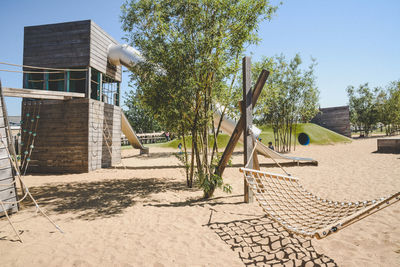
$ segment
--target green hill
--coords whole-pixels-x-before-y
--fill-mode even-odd
[[[179,143],[183,143],[181,138],[177,138],[179,139],[175,139],[166,143],[153,144],[149,146],[167,147],[176,148],[177,148]],[[230,137],[230,135],[224,134],[219,134],[217,139],[217,143],[219,148],[224,148],[228,144]],[[191,148],[191,138],[190,136],[186,138],[186,140],[188,148]],[[213,143],[213,139],[210,135],[209,140],[210,147],[211,146],[213,146],[214,142]],[[237,144],[240,145],[241,147],[241,144]]]
[[[297,134],[302,133],[306,133],[310,138],[310,144],[324,145],[338,143],[342,143],[351,142],[351,139],[322,127],[315,124],[309,123],[303,124],[297,124]],[[272,128],[268,126],[261,126],[262,132],[259,138],[262,138],[262,143],[266,144],[270,141],[274,141]],[[182,142],[182,139],[176,139],[166,143],[153,144],[149,146],[155,146],[177,148],[179,143]],[[226,134],[219,134],[217,141],[219,149],[226,146],[229,140],[230,136]],[[190,136],[187,140],[188,148],[192,147],[191,146]],[[210,136],[210,145],[213,146],[213,140]],[[297,142],[297,137],[292,136]],[[243,146],[239,144],[237,145]]]
[[[312,123],[306,123],[302,124],[297,124],[297,135],[302,132],[307,134],[310,138],[310,144],[327,145],[327,144],[342,143],[350,142],[353,140],[344,136],[320,126]],[[262,132],[259,138],[262,138],[262,142],[266,144],[267,143],[274,140],[272,128],[268,126],[261,126]],[[296,139],[297,142],[297,138]]]

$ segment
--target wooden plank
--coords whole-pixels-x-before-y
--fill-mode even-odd
[[[70,62],[71,61],[76,59],[74,58],[80,58],[84,59],[85,57],[89,57],[89,49],[87,48],[79,47],[77,48],[73,48],[75,49],[69,51],[65,51],[65,50],[60,48],[58,49],[48,51],[44,50],[33,51],[29,52],[32,54],[26,53],[24,54],[24,58],[28,60],[32,60],[37,61],[44,62],[47,60],[55,61],[59,62],[64,61]],[[81,61],[79,65],[85,64],[88,60],[87,61],[86,59]],[[41,58],[38,61],[37,58]],[[64,66],[67,67],[69,66]]]
[[[35,90],[36,89],[15,88],[3,87],[3,94],[4,96],[15,97],[36,98],[41,99],[59,99],[61,100],[70,99],[74,97],[78,98],[82,98],[86,95],[79,93],[65,92],[55,91]]]
[[[87,56],[82,56],[80,57],[75,57],[55,58],[51,57],[47,58],[41,57],[41,60],[36,59],[38,58],[32,57],[24,57],[23,62],[24,65],[31,65],[39,67],[63,68],[83,68],[88,65],[89,61],[89,57]]]
[[[0,107],[1,105],[0,114],[1,137],[0,162],[0,184],[5,184],[0,186],[0,200],[5,201],[17,201],[16,187],[15,183],[10,185],[15,179],[13,175],[11,164],[9,158],[9,154],[7,150],[14,151],[14,147],[12,142],[7,113],[6,107],[4,101],[3,93],[4,91],[0,80]],[[3,207],[0,207],[0,213],[2,213],[6,210],[9,210],[10,212],[14,212],[18,211],[18,206],[15,204],[5,204],[5,210],[3,210]],[[6,131],[6,127],[8,127]],[[8,147],[8,149],[5,148]]]
[[[79,28],[87,27],[91,24],[91,20],[81,20],[79,21],[67,22],[48,24],[29,26],[24,27],[24,32],[28,31],[37,34],[37,33],[46,32],[57,32],[61,29],[71,30]]]
[[[51,50],[61,49],[60,46],[66,46],[69,48],[79,48],[88,49],[88,44],[90,40],[89,36],[87,34],[83,34],[85,35],[79,36],[81,38],[71,38],[76,36],[72,35],[69,35],[70,39],[61,40],[59,39],[53,39],[55,40],[47,39],[46,42],[46,47]],[[38,38],[33,39],[29,41],[25,35],[24,53],[28,53],[35,50],[33,49],[38,49],[38,51],[42,51],[43,49],[43,43],[42,39]]]
[[[7,153],[7,157],[2,160],[1,159],[0,166],[0,180],[3,179],[7,178],[12,177],[12,170],[9,158]]]
[[[44,39],[30,40],[25,43],[24,48],[24,56],[30,56],[35,57],[37,53],[42,53],[47,51],[51,54],[60,53],[58,52],[67,53],[65,52],[74,53],[85,53],[85,55],[89,55],[89,40],[90,42],[89,36],[81,35],[83,36],[69,35],[68,33],[64,33],[61,39],[52,39],[54,40]]]
[[[7,177],[7,176],[2,175],[0,180],[0,189],[7,187],[7,184],[11,184],[14,180],[14,177],[11,175]]]
[[[218,164],[216,173],[220,176],[222,176],[226,166],[241,135],[244,127],[243,120],[243,116],[241,116],[232,134],[228,143]],[[253,92],[252,99],[252,103],[253,107],[255,106],[262,89],[270,73],[266,70],[262,70],[255,85]]]

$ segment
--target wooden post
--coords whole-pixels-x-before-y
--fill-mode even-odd
[[[85,97],[90,99],[91,97],[91,67],[88,67],[88,69],[86,75],[86,84],[85,93]]]
[[[252,102],[251,79],[251,61],[250,57],[244,57],[242,63],[243,88],[243,103],[242,116],[244,119],[244,125],[243,129],[244,139],[244,165],[247,164],[248,168],[253,168],[253,160],[251,156],[251,153],[253,149],[253,140],[252,136],[250,132],[250,128],[252,124]],[[244,202],[248,203],[253,201],[253,196],[251,191],[245,179],[244,180]]]
[[[48,72],[44,72],[43,77],[43,90],[49,90],[49,74]]]
[[[98,101],[102,101],[102,96],[101,98],[102,94],[102,73],[100,72],[98,72],[98,94],[97,99]]]
[[[216,173],[221,177],[223,173],[227,164],[242,133],[243,132],[244,122],[243,116],[241,116],[232,134],[228,143],[218,164]],[[253,107],[255,106],[262,89],[270,73],[266,70],[262,70],[259,76],[256,84],[253,91],[252,98],[252,103]]]
[[[119,106],[120,106],[120,84],[118,81],[117,85],[117,89],[116,100],[116,104],[114,105]]]
[[[64,74],[64,91],[69,92],[70,90],[70,71],[65,71]]]
[[[23,88],[29,88],[29,75],[31,74],[27,73],[24,73],[23,76]]]

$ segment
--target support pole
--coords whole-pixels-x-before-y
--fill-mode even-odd
[[[86,84],[85,93],[85,97],[89,99],[91,98],[91,67],[88,67],[88,69],[86,75]]]
[[[253,149],[253,143],[252,136],[250,130],[252,123],[252,101],[251,78],[251,61],[250,57],[244,57],[242,62],[243,90],[243,101],[242,116],[244,119],[243,136],[244,134],[244,165],[247,164],[248,168],[253,168],[253,158],[251,157],[251,153]],[[253,195],[252,193],[245,178],[244,180],[244,202],[247,203],[253,202]]]
[[[49,73],[47,72],[46,71],[43,75],[44,82],[43,85],[43,90],[49,90]]]
[[[23,88],[29,88],[29,75],[31,74],[27,73],[24,73],[23,76]]]
[[[100,78],[99,84],[100,88],[99,93],[99,101],[103,102],[104,101],[103,98],[103,75],[100,71],[99,74],[100,72],[100,76],[99,80]]]
[[[69,92],[70,92],[70,71],[65,71],[64,74],[64,91]]]
[[[244,121],[243,116],[241,116],[233,132],[227,145],[219,162],[217,167],[216,174],[222,177],[222,175],[233,152],[236,145],[239,140],[244,128]],[[262,89],[269,75],[269,73],[267,70],[263,69],[259,76],[256,84],[253,91],[252,98],[252,103],[253,107],[255,106]]]

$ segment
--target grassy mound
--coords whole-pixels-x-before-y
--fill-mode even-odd
[[[181,143],[183,144],[182,138],[177,138],[179,139],[175,139],[166,143],[154,144],[153,146],[163,147],[178,148],[179,143]],[[230,137],[230,135],[224,134],[219,134],[217,140],[218,149],[219,148],[224,148],[228,144]],[[187,146],[189,148],[191,148],[191,138],[190,136],[186,138]],[[209,140],[210,147],[212,147],[214,143],[214,140],[210,135]],[[242,144],[237,144],[240,145]]]
[[[339,134],[318,125],[311,123],[306,123],[302,124],[297,124],[297,135],[301,133],[306,133],[310,138],[310,144],[327,145],[327,144],[342,143],[351,142],[351,139]],[[266,144],[270,141],[274,140],[272,128],[267,126],[261,126],[262,132],[259,138],[262,138],[262,142]],[[292,138],[296,139],[298,145],[297,138],[293,134]]]
[[[329,144],[351,142],[351,139],[322,127],[315,124],[309,123],[303,124],[298,124],[297,129],[297,134],[301,133],[305,133],[309,135],[311,144],[325,145]],[[260,137],[265,145],[270,141],[274,142],[273,132],[271,127],[267,126],[261,126],[262,132]],[[181,138],[175,139],[166,143],[160,143],[156,144],[146,145],[144,146],[151,146],[164,147],[177,148],[179,143],[183,143]],[[217,142],[219,148],[225,148],[229,140],[230,136],[226,134],[219,134]],[[188,148],[191,148],[191,139],[189,136],[187,139],[187,144]],[[214,145],[213,144],[213,138],[209,137],[210,146]],[[292,139],[295,139],[298,145],[297,138],[293,135]],[[242,143],[237,145],[242,146]]]

